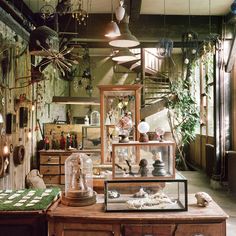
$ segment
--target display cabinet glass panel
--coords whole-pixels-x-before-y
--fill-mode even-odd
[[[105,206],[105,211],[187,211],[187,181],[182,175],[176,174],[176,179],[158,180],[106,180],[105,183],[105,200],[104,198]]]
[[[141,142],[135,141],[131,141],[128,143],[112,143],[112,169],[113,179],[170,179],[175,177],[175,146],[174,142],[170,141],[162,141],[164,142],[157,141]]]
[[[140,121],[140,95],[141,85],[136,84],[134,85],[102,85],[98,86],[100,90],[100,101],[101,105],[100,110],[101,139],[101,162],[107,164],[112,164],[112,143],[118,143],[121,139],[125,137],[124,141],[134,140],[138,140],[137,125]]]
[[[101,139],[100,130],[100,126],[96,126],[90,125],[88,126],[82,126],[82,148],[86,150],[89,149],[100,149],[101,147]]]

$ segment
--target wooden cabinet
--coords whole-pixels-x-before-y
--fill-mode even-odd
[[[55,150],[51,150],[45,151],[47,150],[43,150],[41,151],[40,152],[40,172],[43,176],[43,177],[45,184],[59,184],[64,185],[65,183],[65,167],[64,167],[66,159],[74,152],[70,151],[66,151],[60,150],[53,151]],[[80,150],[75,152],[85,153],[89,155],[93,154],[94,153],[100,153],[100,151],[96,150],[91,150],[87,151],[83,150]]]
[[[54,233],[50,235],[60,236],[58,235],[69,236],[78,236],[76,235],[83,236],[95,236],[93,235],[100,236],[113,236],[115,235],[120,236],[119,232],[120,232],[119,226],[116,225],[106,224],[78,223],[64,223],[62,224],[58,224],[56,228],[50,228],[54,226],[50,224],[49,228],[49,231],[53,230],[55,232]]]
[[[215,236],[220,236],[225,235],[225,227],[224,223],[213,223],[211,224],[184,224],[178,225],[177,229],[175,233],[175,236]]]
[[[68,207],[61,204],[48,210],[49,236],[73,236],[77,235],[84,236],[105,236],[109,235],[122,236],[226,236],[226,220],[228,216],[223,211],[215,202],[211,202],[209,206],[205,208],[199,207],[197,206],[195,197],[193,195],[189,195],[189,202],[188,211],[184,212],[130,212],[126,213],[122,212],[104,212],[104,206],[101,202],[103,198],[98,194],[98,203],[94,205],[83,207]]]
[[[175,229],[175,225],[173,224],[142,224],[131,224],[129,225],[123,225],[122,231],[122,235],[129,236],[152,236],[172,236]]]
[[[46,215],[44,211],[23,211],[25,212],[9,211],[1,211],[0,214],[0,236],[11,236],[15,235],[20,236],[46,236],[47,234],[47,224]]]

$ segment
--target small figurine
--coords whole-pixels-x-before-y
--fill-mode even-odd
[[[109,113],[107,113],[105,123],[105,125],[110,125],[111,123],[109,115]]]
[[[148,172],[148,168],[147,167],[148,163],[146,159],[141,159],[139,164],[140,168],[138,173],[143,177],[147,176]]]
[[[119,198],[120,197],[120,193],[116,190],[112,190],[108,191],[108,198],[113,199]]]
[[[209,204],[212,200],[212,198],[205,192],[197,192],[195,195],[195,196],[197,200],[197,205],[200,206],[205,207],[209,205]]]
[[[152,158],[154,161],[153,166],[154,168],[152,172],[153,176],[165,176],[166,174],[166,170],[164,169],[165,165],[165,164],[162,159],[162,153],[160,152],[153,152],[153,156]]]
[[[82,173],[81,164],[80,159],[78,159],[78,163],[77,164],[73,169],[72,171],[73,173],[71,184],[71,189],[78,191],[86,191],[84,192],[88,191],[87,183],[85,174]]]
[[[65,150],[66,142],[66,140],[64,136],[64,132],[62,130],[61,134],[60,145],[60,149]]]
[[[143,198],[148,196],[148,193],[145,191],[144,190],[141,186],[140,190],[133,195],[134,198]]]
[[[72,123],[71,112],[69,108],[66,113],[66,122],[67,124],[71,124]]]

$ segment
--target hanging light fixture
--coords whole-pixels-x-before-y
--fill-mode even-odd
[[[116,22],[113,21],[113,0],[111,0],[111,10],[112,16],[111,20],[108,24],[106,29],[106,33],[105,36],[108,37],[113,38],[119,36],[120,36],[120,31],[118,26]]]
[[[133,35],[131,33],[129,29],[129,16],[127,15],[126,14],[120,24],[120,29],[121,35],[116,38],[108,43],[110,44],[108,45],[115,47],[127,48],[132,47],[138,46],[140,43],[137,38]]]
[[[117,7],[115,12],[116,18],[119,22],[124,18],[125,12],[125,8],[123,7],[124,1],[122,0],[120,1],[119,2],[119,6]]]
[[[171,56],[173,49],[173,40],[166,38],[166,7],[165,0],[163,0],[164,17],[164,36],[160,41],[160,43],[157,49],[157,57],[161,59],[163,58],[170,57],[172,57]]]
[[[123,48],[119,50],[112,58],[113,61],[120,62],[126,62],[135,60],[139,59],[127,48]]]
[[[230,7],[232,13],[235,14],[236,14],[236,0],[234,0]]]
[[[87,21],[86,23],[86,19],[88,18],[88,12],[84,9],[83,8],[83,1],[81,0],[79,0],[78,3],[75,3],[79,6],[77,8],[72,11],[72,17],[77,20],[77,22],[80,24],[78,25],[84,24],[82,25],[86,25]]]

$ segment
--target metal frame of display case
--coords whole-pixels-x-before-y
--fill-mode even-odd
[[[133,139],[138,141],[139,135],[136,125],[140,122],[140,113],[141,91],[142,85],[136,84],[132,85],[99,85],[98,87],[100,90],[100,116],[101,136],[101,163],[104,164],[111,164],[111,161],[112,160],[108,160],[108,155],[109,155],[111,159],[111,154],[107,153],[108,151],[106,147],[107,131],[107,127],[109,130],[109,128],[113,126],[114,125],[105,125],[106,114],[105,113],[105,107],[107,102],[105,99],[105,93],[110,91],[111,95],[115,92],[117,97],[122,97],[122,92],[126,93],[130,91],[130,94],[134,94],[134,96],[135,102],[134,100],[135,105],[134,109],[135,109],[133,116],[133,121],[135,124],[134,130],[135,128]]]
[[[131,141],[128,143],[116,143],[112,144],[112,175],[113,179],[138,179],[142,180],[147,179],[174,179],[175,177],[175,143],[171,141],[162,141],[164,142],[156,141],[143,142],[135,141]],[[134,147],[136,156],[135,155],[136,161],[136,165],[140,163],[139,162],[141,158],[140,150],[142,146],[145,147],[151,146],[162,147],[168,147],[168,159],[164,161],[168,164],[168,171],[166,175],[136,176],[138,175],[132,176],[128,175],[123,177],[117,177],[115,167],[116,169],[116,148],[129,147]],[[170,147],[174,148],[171,152]],[[172,152],[172,156],[170,156],[171,154]]]
[[[187,183],[187,179],[183,176],[181,174],[177,174],[179,175],[174,179],[148,180],[149,179],[143,180],[105,180],[104,183],[104,195],[105,211],[110,212],[129,212],[133,211],[137,212],[142,211],[164,211],[162,212],[169,211],[187,211],[188,209],[188,204]],[[154,188],[152,189],[164,188],[171,183],[175,183],[178,185],[178,189],[176,195],[178,196],[178,200],[181,199],[180,194],[180,184],[182,184],[184,189],[183,190],[184,198],[182,202],[178,202],[179,208],[165,208],[159,207],[161,208],[155,207],[157,208],[147,207],[141,207],[137,209],[129,208],[124,208],[124,205],[128,203],[123,199],[119,200],[119,197],[122,197],[122,193],[117,197],[118,201],[114,201],[113,202],[114,198],[112,198],[112,201],[108,202],[109,196],[109,184],[116,184],[116,186],[122,185],[124,186],[119,188],[123,191],[128,188],[132,188],[132,185],[136,187],[146,187],[148,189]],[[117,204],[117,207],[109,207],[108,204]],[[116,191],[117,187],[113,189]],[[143,198],[136,198],[137,200]],[[134,200],[134,197],[130,199]],[[119,194],[119,191],[116,192]]]

